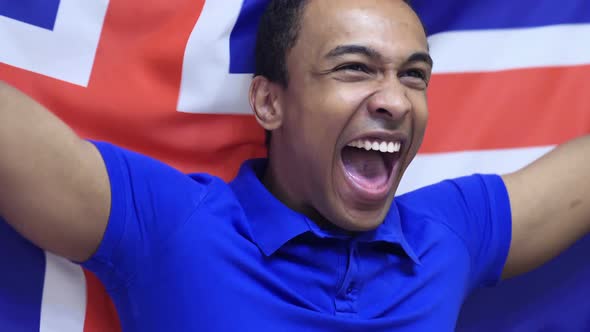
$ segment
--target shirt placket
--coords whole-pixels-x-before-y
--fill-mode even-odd
[[[348,248],[346,272],[335,298],[335,311],[336,315],[347,316],[355,316],[357,313],[357,302],[360,291],[361,283],[359,279],[359,255],[357,245],[355,242],[351,242]]]

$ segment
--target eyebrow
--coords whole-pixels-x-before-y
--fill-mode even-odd
[[[374,60],[384,59],[384,56],[376,50],[372,48],[366,46],[358,45],[339,45],[330,51],[324,56],[327,58],[334,58],[339,57],[344,55],[353,54],[362,55]],[[432,67],[433,65],[433,60],[431,56],[426,52],[416,52],[411,55],[404,61],[405,63],[422,62],[426,63]]]
[[[372,59],[379,59],[383,56],[377,51],[369,47],[358,45],[339,45],[326,54],[325,58],[333,58],[338,57],[349,54],[356,54],[363,55]]]
[[[408,63],[419,62],[423,62],[427,63],[432,68],[434,63],[432,58],[428,53],[424,52],[416,52],[411,55],[405,62]]]

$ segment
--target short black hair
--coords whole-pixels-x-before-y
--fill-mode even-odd
[[[288,52],[295,46],[301,26],[301,22],[305,6],[310,0],[271,0],[261,18],[259,23],[255,53],[255,71],[254,76],[264,76],[272,82],[279,83],[286,87],[288,84],[288,74],[286,66],[286,60]]]
[[[272,82],[279,83],[284,87],[288,87],[288,74],[286,62],[288,52],[294,47],[297,40],[305,7],[309,0],[271,0],[261,18],[259,24],[255,50],[255,69],[254,76],[263,76]],[[270,148],[271,131],[266,130],[265,143],[267,148]]]
[[[289,76],[286,62],[288,53],[296,44],[301,26],[302,17],[306,6],[310,0],[271,0],[261,18],[259,24],[255,49],[255,68],[254,77],[259,76],[265,76],[269,81],[280,84],[286,88],[289,82]],[[266,147],[270,147],[271,132],[266,130]],[[411,5],[411,0],[402,0],[408,4]]]

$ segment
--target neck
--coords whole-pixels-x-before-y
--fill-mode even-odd
[[[298,166],[291,163],[283,163],[277,156],[271,157],[269,152],[268,164],[266,169],[260,180],[269,192],[285,205],[291,209],[304,215],[320,227],[325,229],[334,228],[335,226],[321,215],[311,204],[307,203],[301,198],[305,192],[301,186],[304,182],[299,179],[293,178],[292,174],[297,174],[289,169]]]

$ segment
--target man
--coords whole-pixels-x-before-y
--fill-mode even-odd
[[[260,125],[271,132],[269,160],[247,161],[231,185],[204,174],[186,176],[158,162],[108,144],[81,140],[63,123],[16,90],[3,86],[0,91],[0,213],[15,229],[42,248],[82,263],[100,277],[115,301],[125,331],[236,331],[452,331],[463,299],[473,288],[530,270],[547,261],[590,230],[590,203],[584,195],[590,188],[587,164],[590,153],[590,138],[582,138],[562,146],[524,170],[505,176],[479,175],[448,181],[393,199],[401,177],[420,146],[427,120],[426,90],[432,67],[424,31],[413,10],[402,0],[323,0],[293,1],[272,1],[262,20],[257,49],[257,74],[251,85],[250,102]]]

